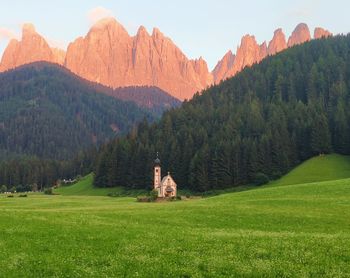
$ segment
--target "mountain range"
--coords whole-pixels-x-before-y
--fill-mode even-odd
[[[155,27],[150,35],[142,25],[135,36],[130,36],[124,27],[113,18],[106,18],[93,25],[85,37],[80,37],[69,44],[66,51],[50,47],[46,40],[38,33],[32,24],[25,24],[23,27],[21,40],[12,39],[9,43],[3,54],[0,65],[0,71],[5,71],[26,64],[37,61],[45,61],[60,64],[76,74],[90,81],[96,82],[114,88],[132,86],[155,86],[167,92],[172,96],[180,100],[191,99],[195,93],[234,75],[245,67],[261,61],[265,57],[275,54],[285,49],[312,39],[308,26],[303,23],[298,25],[287,40],[281,28],[277,29],[269,43],[258,44],[254,36],[245,34],[235,54],[230,49],[217,64],[213,71],[209,71],[207,64],[203,58],[195,59],[188,59],[184,53],[175,45],[173,41]],[[330,32],[321,28],[316,28],[313,35],[315,39],[331,36]]]

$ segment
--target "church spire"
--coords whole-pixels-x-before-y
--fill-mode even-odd
[[[160,159],[159,158],[159,153],[157,152],[155,161],[154,161],[156,165],[160,165],[161,163]]]
[[[154,162],[155,163],[154,168],[154,189],[158,191],[158,194],[160,194],[161,186],[161,169],[159,155],[157,151],[157,156]]]

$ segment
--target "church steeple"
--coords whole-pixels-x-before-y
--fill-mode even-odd
[[[154,189],[159,191],[157,192],[160,192],[161,188],[161,169],[159,155],[157,151],[157,156],[154,162],[155,163],[154,170]]]
[[[154,162],[155,162],[155,165],[160,165],[161,162],[159,158],[159,153],[157,152],[156,158]]]

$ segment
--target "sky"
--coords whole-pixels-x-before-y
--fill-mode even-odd
[[[25,23],[31,23],[35,25],[37,32],[44,36],[50,45],[63,48],[67,47],[68,43],[80,36],[85,36],[92,24],[104,16],[113,16],[127,29],[130,35],[135,35],[139,26],[143,25],[151,34],[153,27],[157,27],[167,36],[190,58],[198,58],[202,56],[208,63],[209,69],[213,69],[216,64],[228,50],[236,51],[242,36],[246,34],[254,35],[259,43],[271,40],[274,29],[283,28],[287,38],[299,22],[307,23],[312,33],[314,28],[319,26],[327,29],[336,34],[350,32],[350,22],[349,18],[350,0],[252,0],[248,1],[228,0],[176,0],[172,1],[156,0],[107,0],[103,1],[91,0],[58,0],[54,1],[44,0],[0,0],[0,57],[11,37],[21,38],[21,26]]]

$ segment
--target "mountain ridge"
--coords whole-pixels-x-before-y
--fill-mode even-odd
[[[270,43],[263,42],[259,45],[251,34],[243,36],[235,54],[230,49],[217,64],[213,70],[209,71],[206,61],[201,57],[197,59],[189,59],[175,44],[171,39],[167,37],[157,28],[153,28],[151,35],[144,26],[140,26],[136,34],[132,37],[123,26],[113,18],[105,18],[93,25],[85,36],[79,37],[69,44],[66,51],[50,47],[42,36],[37,33],[33,25],[27,24],[23,25],[22,40],[11,40],[3,54],[0,65],[0,72],[28,63],[39,61],[46,61],[62,65],[81,77],[113,88],[133,86],[155,86],[167,92],[174,97],[180,100],[191,99],[195,93],[199,92],[208,87],[234,75],[245,67],[259,62],[266,57],[277,53],[287,48],[307,41],[311,39],[309,28],[305,23],[298,24],[287,41],[281,28],[276,29]],[[318,39],[333,35],[328,31],[318,26],[314,31],[314,38]]]
[[[71,75],[76,81],[85,86],[87,85],[95,90],[99,93],[124,101],[131,102],[142,108],[149,110],[157,117],[165,111],[172,108],[177,107],[182,103],[179,100],[173,97],[166,92],[155,86],[136,86],[111,88],[99,83],[90,81],[72,72],[65,67],[56,63],[52,63],[43,61],[22,65],[16,68],[2,72],[0,74],[10,73],[13,71],[24,69],[33,68],[40,70],[46,67],[51,67],[63,72],[68,75]]]

